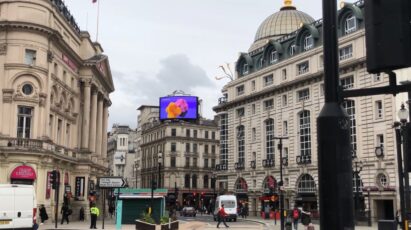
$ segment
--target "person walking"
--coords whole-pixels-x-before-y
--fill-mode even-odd
[[[311,214],[305,207],[301,212],[301,221],[302,223],[305,227],[305,229],[308,229],[308,227],[311,222]]]
[[[40,210],[39,208],[39,213],[41,221],[40,225],[43,225],[44,223],[44,221],[48,220],[48,215],[44,205],[41,205]]]
[[[84,213],[84,209],[85,208],[81,207],[79,213],[79,219],[80,221],[84,221],[85,220],[84,217],[85,211]]]
[[[69,213],[69,208],[67,204],[65,204],[62,206],[61,213],[62,217],[61,221],[61,225],[63,224],[66,219],[66,223],[69,224],[69,218],[68,218],[70,214]]]
[[[300,210],[296,207],[298,206],[294,206],[294,208],[292,212],[292,218],[293,222],[294,230],[298,230],[298,224],[300,217]]]
[[[401,211],[400,209],[396,211],[396,219],[397,225],[401,228],[399,229],[403,229],[402,219],[401,215]]]
[[[225,219],[228,215],[225,211],[224,208],[224,204],[222,204],[220,209],[219,210],[217,214],[218,221],[217,228],[219,228],[220,223],[223,222],[226,228],[230,227],[226,224]]]
[[[97,229],[96,224],[97,218],[99,215],[99,210],[93,202],[91,209],[90,208],[91,220],[90,229]]]
[[[113,218],[114,210],[115,210],[114,205],[110,205],[109,208],[109,212],[111,219]]]

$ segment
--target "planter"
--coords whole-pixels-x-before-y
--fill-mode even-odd
[[[135,221],[136,229],[137,230],[154,230],[156,229],[156,225],[154,224],[152,224],[138,220]]]
[[[169,225],[168,223],[166,224],[162,224],[161,226],[161,230],[178,230],[179,228],[179,221],[173,221],[172,223],[171,221],[170,227],[169,229]]]

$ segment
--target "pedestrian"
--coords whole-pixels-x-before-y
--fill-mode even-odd
[[[109,212],[111,219],[112,219],[114,212],[114,205],[110,205],[109,208]]]
[[[399,229],[403,229],[402,221],[401,210],[401,209],[400,209],[396,211],[396,219],[397,225],[401,228]]]
[[[244,215],[245,220],[246,219],[248,215],[248,205],[245,205],[244,210],[245,214]]]
[[[67,224],[69,224],[69,218],[68,218],[70,214],[69,213],[69,208],[67,204],[65,204],[62,206],[61,213],[62,217],[61,221],[61,225],[63,224],[66,219]]]
[[[39,213],[41,221],[40,225],[43,225],[44,223],[44,221],[48,220],[48,215],[44,205],[42,204],[39,210]]]
[[[292,218],[293,222],[294,230],[298,230],[298,224],[300,217],[300,210],[296,207],[298,206],[294,206],[294,208],[292,212]]]
[[[84,215],[85,214],[84,209],[85,208],[81,207],[79,213],[79,219],[80,221],[84,221],[85,220]]]
[[[223,222],[226,228],[230,227],[226,224],[225,220],[228,215],[225,211],[224,208],[224,204],[222,204],[220,209],[219,210],[217,214],[218,221],[217,228],[219,228],[220,223]]]
[[[301,221],[302,223],[305,227],[305,229],[308,229],[308,226],[311,222],[311,214],[306,208],[302,208],[304,209],[301,212]]]
[[[269,219],[269,216],[270,208],[268,204],[267,203],[264,209],[265,217],[265,219]]]
[[[97,229],[96,224],[97,218],[99,215],[99,210],[93,202],[91,209],[90,207],[91,220],[90,229]]]

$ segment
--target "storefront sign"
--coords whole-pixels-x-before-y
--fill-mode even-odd
[[[76,177],[75,191],[75,195],[76,199],[79,199],[84,197],[85,183],[85,177]]]
[[[10,178],[16,180],[20,179],[29,180],[34,180],[36,179],[36,175],[35,171],[32,167],[24,165],[23,165],[15,168],[12,172]]]
[[[51,191],[51,187],[50,178],[51,172],[47,172],[46,187],[46,199],[50,199]]]
[[[62,54],[62,58],[63,62],[67,64],[74,72],[77,72],[77,68],[78,69],[76,64],[67,56],[64,54]]]

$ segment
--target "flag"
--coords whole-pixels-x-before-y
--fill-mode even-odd
[[[92,3],[96,3],[98,1],[96,0],[92,0]]]

